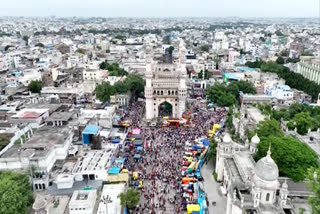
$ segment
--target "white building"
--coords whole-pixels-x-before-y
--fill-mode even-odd
[[[101,196],[100,203],[98,209],[98,214],[122,214],[122,207],[120,203],[120,199],[119,195],[123,192],[125,192],[126,187],[126,183],[121,183],[119,184],[112,184],[104,185],[103,188]]]
[[[226,214],[241,214],[245,213],[266,214],[275,214],[298,213],[300,206],[309,208],[307,200],[311,194],[306,186],[303,182],[299,183],[295,183],[287,178],[279,177],[279,169],[275,162],[271,156],[270,147],[266,156],[255,162],[252,156],[257,151],[257,147],[260,142],[259,136],[255,136],[251,139],[251,143],[246,142],[245,145],[234,142],[227,133],[223,138],[223,140],[217,139],[218,143],[216,161],[216,166],[217,180],[222,181],[221,192],[227,196],[227,201]],[[299,196],[299,201],[294,200]]]
[[[279,100],[293,100],[293,91],[291,91],[291,88],[287,85],[275,85],[277,86],[267,87],[265,89],[265,94],[275,98]]]
[[[187,77],[185,59],[185,48],[183,42],[184,41],[180,41],[179,48],[179,59],[172,59],[172,63],[165,62],[161,64],[159,63],[154,63],[151,54],[151,48],[149,45],[147,48],[147,54],[146,81],[145,91],[146,103],[146,119],[149,120],[159,117],[159,110],[162,104],[169,104],[172,110],[172,114],[167,116],[175,117],[180,118],[185,110],[185,105],[187,94],[187,90],[186,81]],[[166,57],[165,60],[169,60]]]
[[[82,190],[78,191],[74,191],[69,203],[69,214],[94,214],[94,209],[97,197],[97,190]]]
[[[320,84],[320,57],[301,57],[301,61],[298,64],[297,72],[304,76],[306,78],[319,84]]]
[[[80,153],[79,156],[81,157],[77,162],[74,167],[72,171],[72,173],[75,177],[76,182],[77,181],[90,180],[107,180],[108,175],[108,171],[111,166],[112,162],[112,158],[116,149],[117,149],[117,145],[115,144],[109,144],[105,146],[107,146],[108,147],[101,150],[84,150],[84,153]]]

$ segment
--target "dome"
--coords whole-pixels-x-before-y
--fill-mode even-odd
[[[251,142],[251,143],[255,144],[259,144],[260,140],[260,139],[257,134],[256,135],[252,137]]]
[[[226,143],[230,143],[231,142],[231,138],[229,134],[228,133],[224,135],[226,136],[223,137],[223,142]]]
[[[257,177],[264,181],[273,181],[277,180],[279,175],[279,171],[277,166],[273,159],[272,160],[271,155],[270,148],[269,150],[266,157],[264,157],[258,161],[255,167],[255,173]]]

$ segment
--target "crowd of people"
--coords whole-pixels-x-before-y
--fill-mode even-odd
[[[126,117],[132,121],[132,129],[137,127],[142,130],[142,134],[145,141],[143,151],[140,153],[142,157],[138,160],[134,158],[135,151],[133,149],[127,153],[127,159],[125,166],[130,172],[137,171],[138,175],[137,181],[141,181],[143,185],[141,189],[141,196],[139,204],[135,210],[135,214],[181,213],[186,209],[187,201],[183,196],[183,188],[181,182],[182,178],[181,167],[181,161],[183,160],[185,143],[193,143],[196,139],[207,136],[209,130],[215,123],[220,123],[226,115],[225,109],[218,109],[208,110],[206,105],[199,102],[190,102],[190,108],[192,112],[191,122],[189,126],[171,127],[152,127],[142,126],[140,113],[142,113],[144,104],[138,102],[128,107]],[[196,199],[190,198],[191,202]]]

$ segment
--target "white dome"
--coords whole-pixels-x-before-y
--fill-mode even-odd
[[[260,139],[257,134],[256,135],[252,137],[251,142],[251,143],[255,144],[259,144],[260,143]]]
[[[229,134],[228,133],[224,135],[226,136],[223,137],[223,142],[226,143],[230,143],[231,142],[231,138]]]
[[[269,150],[266,157],[264,157],[258,161],[255,167],[255,172],[256,176],[260,178],[261,180],[270,182],[273,181],[277,180],[279,176],[279,171],[277,166],[273,159],[271,158],[271,154],[270,150]]]

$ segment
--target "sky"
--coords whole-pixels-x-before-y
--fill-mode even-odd
[[[0,0],[0,16],[51,16],[68,17],[72,16],[85,17],[166,17],[228,17],[232,16],[245,17],[320,17],[319,0]]]

